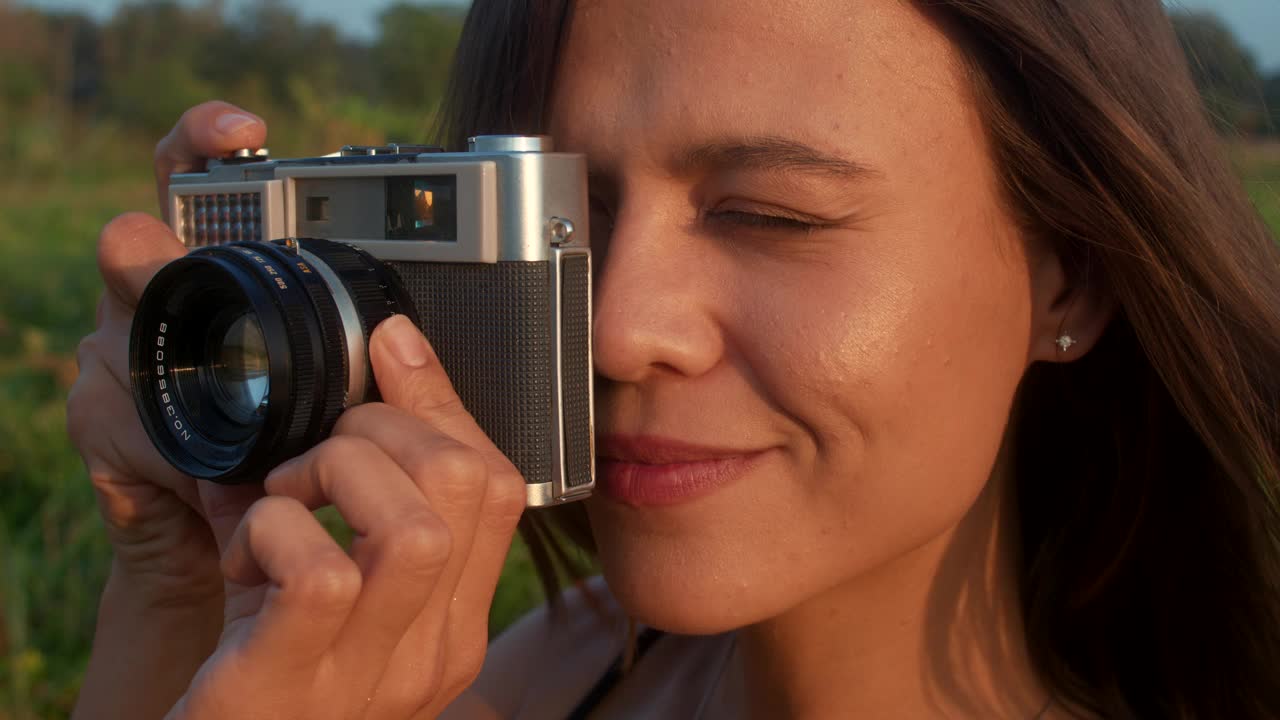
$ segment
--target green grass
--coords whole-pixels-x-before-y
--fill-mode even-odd
[[[155,207],[145,153],[132,144],[121,150],[108,133],[73,154],[89,163],[72,174],[54,152],[0,181],[0,720],[65,717],[72,707],[92,635],[96,605],[110,556],[82,465],[65,434],[65,396],[75,372],[73,353],[78,340],[91,329],[100,283],[95,269],[94,248],[98,231],[108,219],[126,210]],[[1264,218],[1280,233],[1280,149],[1273,147],[1238,154],[1242,178]],[[499,630],[541,599],[526,549],[517,544],[509,560],[492,615],[491,626]],[[126,172],[109,170],[113,163]]]

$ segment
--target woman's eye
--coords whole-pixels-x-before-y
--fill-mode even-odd
[[[818,223],[788,216],[737,211],[713,211],[706,213],[705,218],[711,223],[721,223],[744,227],[789,230],[801,230],[808,231],[823,227]]]

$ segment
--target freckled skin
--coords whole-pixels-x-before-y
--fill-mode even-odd
[[[608,582],[627,610],[644,621],[676,632],[715,633],[779,617],[834,588],[853,583],[949,531],[965,516],[991,476],[1016,388],[1035,342],[1034,272],[1020,237],[998,204],[996,179],[976,109],[968,98],[956,50],[937,29],[907,3],[744,0],[624,2],[579,2],[554,98],[551,128],[561,148],[586,152],[610,190],[606,210],[592,221],[593,242],[600,252],[594,349],[600,384],[598,417],[602,432],[667,436],[714,446],[773,450],[759,469],[710,495],[672,508],[632,508],[595,496],[588,508]],[[854,181],[777,172],[678,168],[673,159],[683,147],[726,137],[781,136],[871,167],[875,177]],[[819,216],[836,226],[809,232],[716,224],[705,216],[723,207],[748,212],[777,209]]]

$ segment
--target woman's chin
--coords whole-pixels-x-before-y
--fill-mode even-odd
[[[624,613],[637,622],[670,633],[685,635],[713,635],[737,629],[751,623],[752,619],[730,607],[718,602],[705,602],[687,591],[654,584],[635,584],[624,581],[616,582],[606,573],[610,588]]]
[[[785,610],[786,600],[778,595],[778,589],[737,578],[728,578],[687,558],[678,566],[653,567],[661,561],[642,553],[614,556],[602,551],[601,559],[605,580],[623,612],[637,622],[671,633],[690,635],[712,635],[734,630],[774,616]]]

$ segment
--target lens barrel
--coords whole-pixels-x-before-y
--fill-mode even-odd
[[[270,242],[244,242],[200,248],[162,268],[145,289],[136,311],[131,334],[130,369],[134,400],[150,439],[169,463],[190,476],[227,483],[258,481],[275,466],[327,438],[343,408],[374,398],[376,392],[366,355],[369,335],[379,322],[397,312],[414,317],[414,309],[393,269],[362,250],[342,243],[317,239],[288,240]]]

